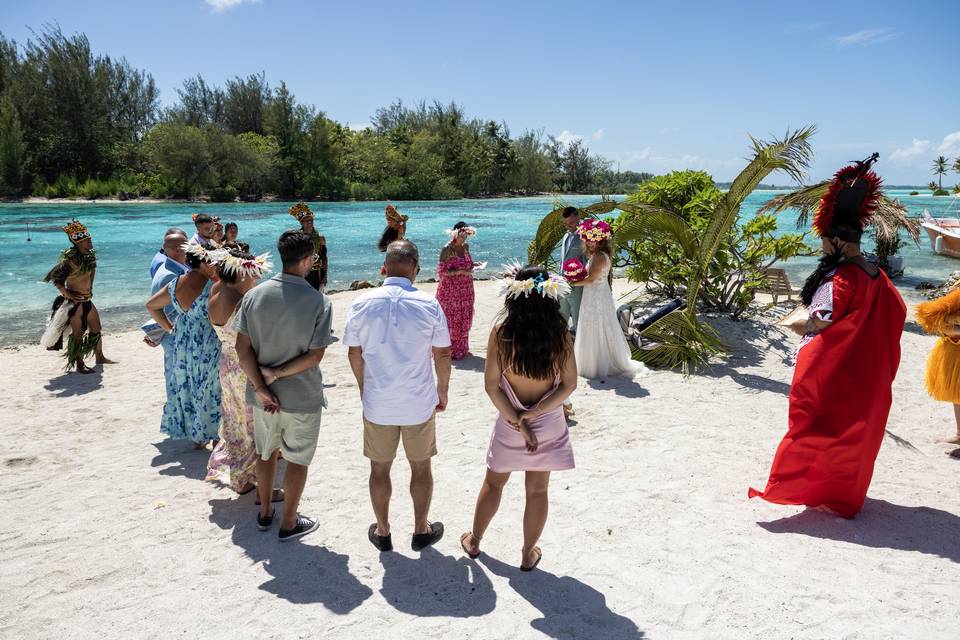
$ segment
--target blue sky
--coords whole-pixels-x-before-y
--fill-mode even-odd
[[[955,64],[960,58],[960,2],[630,2],[337,2],[293,0],[34,1],[6,0],[0,10],[0,31],[21,43],[45,23],[58,22],[65,33],[85,32],[95,48],[152,72],[166,104],[174,100],[181,80],[199,73],[216,85],[233,76],[264,71],[272,85],[284,80],[297,97],[342,122],[362,126],[376,109],[396,99],[458,101],[473,116],[506,121],[514,133],[536,128],[565,139],[583,137],[592,150],[632,170],[658,172],[687,167],[709,170],[719,181],[732,178],[749,152],[748,133],[762,138],[813,122],[819,126],[811,178],[826,177],[847,161],[880,151],[879,169],[888,184],[924,184],[932,179],[930,167],[935,156],[960,157],[960,85]],[[950,174],[945,183],[960,183],[960,174]]]

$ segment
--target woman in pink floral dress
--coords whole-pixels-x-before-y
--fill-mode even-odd
[[[221,419],[218,442],[209,458],[207,480],[219,480],[228,484],[235,492],[243,494],[255,488],[255,466],[257,455],[255,448],[252,410],[245,400],[246,376],[241,368],[235,347],[236,333],[233,322],[244,295],[257,284],[257,280],[269,266],[266,254],[257,258],[239,250],[230,250],[220,261],[218,267],[219,280],[211,291],[208,310],[210,321],[222,343],[220,362],[221,398]]]
[[[452,237],[441,251],[438,266],[439,285],[436,296],[442,307],[447,320],[451,342],[452,359],[458,360],[469,356],[469,334],[473,321],[475,296],[473,280],[473,271],[478,266],[472,259],[466,239],[476,234],[476,229],[468,226],[462,221],[446,232]]]

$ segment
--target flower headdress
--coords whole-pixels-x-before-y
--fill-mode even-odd
[[[400,214],[394,206],[388,204],[385,209],[386,223],[387,221],[388,226],[397,227],[404,225],[409,220],[409,216]]]
[[[225,251],[218,248],[208,248],[201,244],[191,241],[182,244],[182,248],[187,254],[195,257],[204,262],[215,263],[221,261]]]
[[[289,214],[298,221],[302,221],[306,217],[313,217],[313,212],[305,202],[301,201],[289,208]]]
[[[609,224],[604,221],[592,218],[588,218],[579,224],[577,230],[577,234],[585,241],[599,242],[609,239],[612,235],[612,229]]]
[[[77,242],[86,238],[90,238],[91,236],[86,226],[74,218],[73,220],[61,229],[68,235],[68,238],[73,242]]]
[[[879,153],[874,153],[868,158],[846,167],[836,173],[827,191],[820,202],[813,221],[813,228],[818,236],[836,237],[850,241],[858,241],[863,229],[870,221],[879,204],[882,179],[869,168],[879,157]],[[851,227],[860,231],[849,231]]]
[[[499,293],[509,299],[512,298],[527,297],[535,293],[547,298],[558,300],[570,293],[571,287],[563,277],[551,273],[547,278],[539,274],[534,278],[530,278],[523,280],[517,280],[516,277],[522,267],[518,261],[514,260],[513,262],[504,266],[505,273],[500,282]]]
[[[468,237],[476,235],[477,231],[476,227],[469,226],[465,226],[460,228],[453,228],[445,230],[445,234],[453,238],[458,236],[463,237]]]
[[[219,258],[219,263],[224,272],[243,277],[252,277],[259,278],[266,272],[272,269],[269,251],[253,258],[247,258],[239,257],[225,251]]]

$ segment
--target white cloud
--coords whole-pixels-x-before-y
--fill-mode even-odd
[[[565,146],[572,143],[576,141],[583,141],[583,135],[573,133],[567,130],[563,130],[560,134],[556,136],[556,140]]]
[[[242,4],[259,4],[262,0],[205,0],[206,4],[211,7],[214,13],[221,13],[227,10]]]
[[[604,128],[600,128],[591,135],[591,139],[595,141],[599,141],[599,140],[603,139],[605,132]]]
[[[911,145],[906,148],[898,148],[891,153],[890,158],[893,161],[904,161],[916,156],[921,155],[929,149],[930,145],[930,140],[921,140],[914,138]]]
[[[949,134],[945,137],[942,143],[938,146],[937,151],[943,155],[953,155],[960,156],[960,130]]]
[[[846,35],[833,37],[832,40],[838,47],[864,46],[876,44],[889,41],[896,38],[900,35],[891,28],[879,28],[877,29],[867,29],[851,33]]]
[[[357,132],[373,128],[371,123],[367,122],[362,123],[350,123],[347,125],[350,130]]]

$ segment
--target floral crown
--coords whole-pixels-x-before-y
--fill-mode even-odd
[[[385,209],[385,214],[388,225],[400,225],[406,223],[410,216],[405,215],[401,215],[393,205],[387,205]]]
[[[584,241],[600,242],[608,239],[612,237],[612,229],[609,224],[601,220],[591,218],[580,223],[577,229],[577,233]]]
[[[246,258],[235,256],[225,250],[219,258],[219,264],[225,273],[231,274],[243,277],[253,277],[258,278],[268,271],[272,269],[269,251],[253,258]]]
[[[523,280],[517,280],[516,277],[522,267],[516,258],[512,263],[504,266],[505,273],[500,282],[499,293],[507,298],[529,297],[532,293],[536,293],[543,297],[558,300],[570,293],[571,287],[563,277],[550,273],[547,278],[539,274],[534,278],[530,278]]]
[[[460,228],[453,228],[445,230],[445,234],[452,238],[458,236],[464,237],[468,237],[476,235],[477,231],[476,227],[469,226],[465,226]]]
[[[217,248],[208,248],[196,242],[190,241],[183,244],[182,248],[187,254],[195,257],[204,262],[216,263],[221,261],[225,251]]]
[[[289,214],[299,221],[303,220],[306,217],[313,217],[313,212],[305,202],[301,201],[289,208]]]
[[[91,237],[91,236],[86,226],[74,218],[73,220],[61,229],[68,235],[69,240],[76,242]]]

